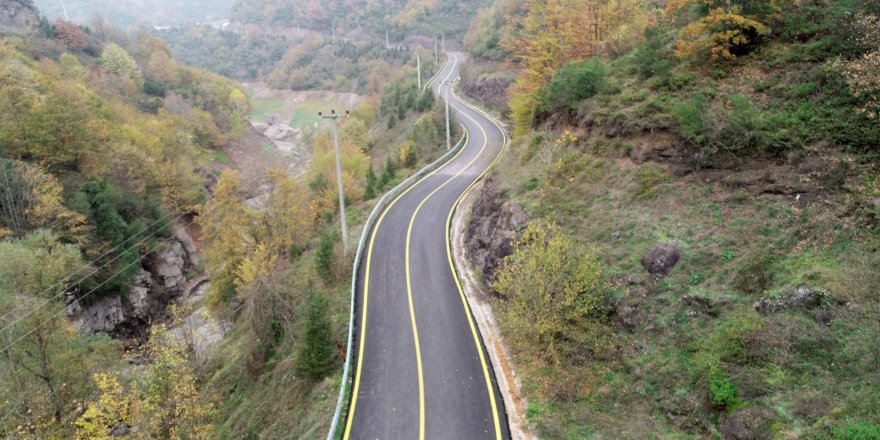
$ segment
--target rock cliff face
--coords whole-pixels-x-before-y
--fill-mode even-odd
[[[18,35],[28,33],[36,28],[37,20],[37,14],[30,0],[0,0],[0,35],[7,35],[11,34]]]
[[[162,251],[147,255],[142,260],[142,266],[131,290],[125,294],[106,296],[86,304],[75,303],[72,295],[68,297],[68,313],[74,323],[81,328],[93,331],[104,331],[119,337],[141,337],[153,321],[164,316],[167,305],[173,300],[185,293],[187,286],[186,271],[198,264],[194,242],[185,229],[177,227],[173,236],[167,240],[167,245]]]
[[[473,266],[481,271],[485,282],[490,285],[495,278],[495,272],[504,258],[512,253],[514,243],[518,235],[525,227],[528,221],[527,215],[519,204],[505,199],[504,195],[499,193],[494,180],[488,178],[474,203],[472,216],[468,226],[466,242],[467,255]]]

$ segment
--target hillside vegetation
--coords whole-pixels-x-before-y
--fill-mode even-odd
[[[186,435],[201,431],[210,420],[210,404],[201,405],[185,347],[164,335],[162,325],[156,326],[147,347],[127,347],[103,333],[90,334],[76,330],[65,312],[66,305],[80,306],[129,293],[145,257],[162,251],[165,238],[172,234],[169,220],[194,214],[206,200],[205,181],[211,178],[208,166],[214,150],[243,135],[249,102],[238,86],[221,77],[178,64],[161,41],[145,36],[130,39],[109,26],[93,30],[60,20],[52,26],[44,20],[40,29],[22,29],[19,36],[0,38],[0,230],[0,303],[3,338],[0,362],[4,386],[0,390],[0,430],[10,438],[72,438],[78,429],[83,438],[99,434],[94,423],[116,426],[120,421],[147,437],[162,436],[170,430]],[[151,358],[136,380],[128,376],[124,393],[117,379],[129,359]],[[95,402],[99,392],[116,406]]]
[[[284,437],[313,438],[325,433],[338,394],[340,358],[335,347],[347,333],[351,255],[345,255],[339,243],[333,141],[326,129],[315,134],[306,174],[298,178],[281,169],[247,175],[223,165],[232,163],[222,151],[235,151],[243,134],[249,136],[249,100],[233,81],[177,63],[164,43],[146,34],[129,37],[106,24],[93,29],[60,21],[33,20],[42,25],[0,42],[0,134],[3,141],[0,159],[0,255],[6,264],[0,271],[0,303],[4,335],[0,365],[4,374],[0,426],[6,436],[29,438],[151,438]],[[417,88],[414,51],[314,40],[310,56],[344,57],[366,97],[339,126],[348,223],[356,229],[382,193],[445,150],[443,111],[430,92]],[[76,329],[65,314],[67,303],[81,304],[131,292],[143,260],[162,250],[173,229],[165,224],[169,218],[183,218],[197,233],[200,263],[188,277],[203,275],[209,283],[205,297],[206,312],[223,326],[221,348],[206,359],[195,349],[190,318],[199,303],[180,301],[164,310],[133,339]],[[437,68],[423,52],[425,80]],[[314,61],[308,67],[333,72],[333,65]],[[304,88],[321,86],[285,78]]]
[[[362,30],[378,37],[387,30],[395,39],[400,40],[408,34],[437,35],[444,32],[448,35],[461,34],[466,30],[468,19],[480,8],[489,4],[486,0],[473,1],[397,0],[366,1],[362,0],[336,0],[319,2],[310,0],[237,0],[232,9],[232,18],[245,23],[272,24],[291,26],[299,26],[314,30],[328,30],[336,27],[341,36],[351,31]]]
[[[879,438],[880,378],[878,374],[877,268],[880,263],[877,106],[878,77],[877,3],[855,1],[767,2],[668,1],[655,6],[621,0],[607,2],[527,0],[498,2],[477,15],[464,42],[482,65],[468,69],[463,88],[509,114],[515,138],[480,200],[521,205],[534,222],[511,243],[512,253],[486,279],[528,401],[527,420],[540,438]],[[506,88],[509,101],[498,106],[490,91]],[[559,249],[550,259],[546,249]]]
[[[374,2],[352,1],[313,2],[298,0],[238,0],[232,8],[233,25],[222,30],[209,26],[190,26],[154,32],[157,36],[166,41],[176,56],[187,63],[237,79],[267,81],[273,88],[320,89],[348,92],[375,93],[375,89],[368,89],[389,67],[393,68],[409,50],[418,45],[432,50],[434,36],[441,45],[441,35],[445,35],[451,44],[465,33],[471,17],[489,2],[386,1]],[[430,71],[436,61],[433,52],[421,54],[425,69]],[[386,30],[389,43],[393,51],[386,50]],[[334,30],[337,38],[336,44],[328,44],[333,38]]]

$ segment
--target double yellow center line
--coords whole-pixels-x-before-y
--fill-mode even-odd
[[[408,304],[415,347],[419,390],[419,440],[425,440],[425,405],[424,380],[420,346],[414,308],[410,270],[410,246],[413,226],[420,210],[431,197],[470,168],[482,155],[488,143],[488,135],[479,123],[464,112],[460,112],[463,116],[471,120],[482,132],[484,140],[479,152],[468,164],[422,199],[412,215],[407,229],[405,256],[405,268]],[[351,410],[347,418],[344,439],[349,440],[357,402],[362,371],[365,341],[369,294],[370,272],[373,248],[381,225],[386,215],[397,202],[418,185],[453,162],[464,152],[464,146],[460,151],[445,164],[429,174],[395,198],[383,212],[377,222],[370,240],[367,256],[363,306],[358,359],[353,392]],[[452,260],[449,235],[449,226],[455,209],[467,191],[466,189],[459,197],[450,209],[446,224],[446,241],[449,264],[458,289],[479,355],[490,399],[493,415],[496,438],[501,440],[501,429],[497,406],[486,361],[468,304],[464,295]],[[453,67],[458,61],[458,57],[452,53]],[[454,70],[454,66],[443,80],[448,80]],[[498,127],[504,137],[504,149],[507,139],[502,128]],[[469,141],[469,134],[466,129],[465,147]],[[478,178],[468,186],[468,190],[480,179]],[[480,174],[480,178],[490,169],[488,168]]]

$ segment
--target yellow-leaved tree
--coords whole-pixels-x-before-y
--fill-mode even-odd
[[[203,255],[207,265],[207,271],[212,280],[213,301],[225,301],[234,297],[237,286],[241,285],[240,275],[242,265],[258,243],[253,234],[256,223],[256,213],[247,206],[242,186],[242,177],[237,171],[227,170],[221,174],[211,199],[197,221],[203,226]]]
[[[778,17],[784,3],[797,0],[747,0],[743,1],[721,0],[673,0],[666,4],[666,10],[670,15],[683,12],[696,13],[698,18],[683,28],[676,43],[675,52],[678,57],[688,57],[693,56],[710,59],[714,62],[727,61],[748,53],[770,32],[773,20]]]
[[[370,161],[364,150],[368,143],[366,130],[362,128],[364,124],[358,119],[354,118],[345,122],[339,129],[340,154],[344,195],[349,201],[358,200],[363,197],[363,184]],[[336,181],[335,149],[332,137],[326,133],[321,133],[315,140],[310,175],[311,188],[314,194],[312,206],[313,212],[313,219],[317,220],[323,216],[331,214],[337,206],[338,191]]]
[[[510,105],[514,136],[528,132],[540,107],[547,85],[556,71],[566,63],[586,59],[601,51],[622,52],[634,46],[642,37],[643,31],[652,21],[651,14],[646,6],[638,0],[526,0],[525,13],[511,32],[501,44],[513,54],[514,63],[522,68],[519,78],[511,87]]]
[[[203,253],[212,282],[214,302],[224,302],[233,298],[235,294],[259,278],[265,276],[275,267],[276,263],[293,249],[300,248],[311,238],[313,227],[307,191],[289,173],[279,170],[270,170],[267,174],[267,185],[245,183],[237,171],[227,170],[222,173],[213,194],[198,221],[204,227],[203,238]]]
[[[186,346],[181,338],[168,332],[164,325],[157,325],[152,328],[146,353],[151,359],[142,376],[126,386],[121,383],[118,375],[105,373],[95,375],[94,379],[98,392],[98,399],[91,403],[75,422],[78,439],[147,438],[178,439],[214,439],[212,422],[215,415],[214,403],[207,397],[200,395],[196,377],[190,364]]]
[[[530,354],[559,364],[568,359],[603,355],[611,348],[611,331],[603,322],[601,312],[610,289],[597,250],[578,244],[554,223],[529,223],[522,239],[515,245],[515,251],[503,261],[492,288],[505,300],[502,306],[502,327],[516,345]]]

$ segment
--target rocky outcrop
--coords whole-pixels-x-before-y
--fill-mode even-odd
[[[184,228],[176,227],[174,235],[167,240],[167,245],[159,252],[148,254],[142,258],[142,266],[133,286],[128,292],[115,295],[108,295],[87,301],[76,301],[76,296],[72,294],[68,296],[67,314],[78,327],[92,331],[104,331],[120,337],[135,337],[143,335],[147,329],[155,320],[164,316],[167,305],[176,298],[184,294],[187,287],[186,271],[198,264],[195,243]]]
[[[122,332],[122,327],[132,327],[149,325],[153,312],[150,294],[155,283],[151,274],[142,268],[131,290],[126,295],[113,295],[101,297],[87,304],[76,303],[73,295],[68,296],[68,313],[79,327],[94,331],[114,332],[118,330]]]
[[[682,252],[677,242],[668,242],[655,245],[645,254],[641,260],[643,267],[652,275],[656,277],[661,277],[667,275],[672,268],[678,263],[682,256]]]
[[[200,364],[209,358],[212,351],[223,338],[225,331],[222,321],[212,314],[206,306],[201,304],[210,286],[209,282],[205,280],[201,282],[196,281],[188,295],[178,301],[186,308],[196,307],[196,309],[177,326],[170,329],[170,333],[176,337],[189,347],[196,363]]]
[[[505,200],[503,194],[499,194],[494,180],[489,179],[485,183],[473,205],[472,216],[467,228],[467,255],[474,267],[482,271],[483,279],[489,284],[494,278],[495,272],[503,259],[512,253],[513,245],[518,233],[524,229],[528,221],[528,217],[520,205],[514,202]]]
[[[0,0],[0,35],[18,35],[28,33],[32,31],[36,28],[37,20],[37,13],[29,0]]]
[[[778,298],[765,297],[758,300],[753,304],[755,310],[764,315],[795,309],[812,310],[821,306],[827,295],[826,293],[806,287],[799,287]]]
[[[463,75],[460,85],[461,90],[466,96],[471,97],[488,106],[498,109],[504,112],[508,109],[507,104],[507,91],[511,83],[510,79],[495,77],[472,76]]]

